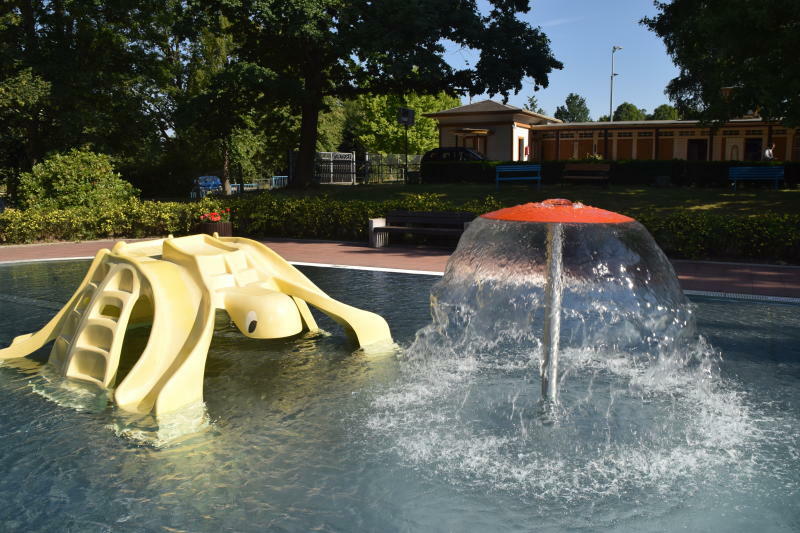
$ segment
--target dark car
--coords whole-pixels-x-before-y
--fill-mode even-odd
[[[477,152],[469,148],[461,147],[441,147],[429,151],[424,154],[421,161],[423,163],[431,161],[476,161],[485,160],[486,158]]]

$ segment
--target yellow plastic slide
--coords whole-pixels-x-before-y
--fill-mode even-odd
[[[385,320],[376,314],[349,306],[329,297],[300,272],[269,248],[253,240],[195,235],[186,237],[117,244],[112,251],[102,249],[95,257],[86,276],[71,299],[47,325],[38,332],[17,337],[8,348],[0,349],[0,359],[22,358],[53,341],[49,362],[65,376],[113,390],[113,397],[118,406],[128,412],[165,414],[202,400],[205,363],[214,328],[216,309],[226,310],[242,333],[252,338],[283,338],[318,328],[307,304],[316,307],[342,325],[349,336],[361,347],[391,343],[391,335]],[[130,325],[152,322],[152,327],[146,347],[125,376],[119,372],[125,334]]]

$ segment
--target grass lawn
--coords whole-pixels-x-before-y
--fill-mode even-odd
[[[777,213],[800,213],[800,189],[775,190],[763,187],[745,188],[735,192],[728,189],[631,187],[613,186],[607,189],[596,186],[543,186],[540,191],[528,185],[503,185],[498,192],[494,185],[472,184],[443,184],[439,185],[370,185],[348,186],[317,186],[304,191],[282,190],[278,194],[294,196],[326,195],[339,200],[388,200],[406,194],[434,193],[443,195],[444,199],[460,204],[472,199],[480,199],[492,195],[506,206],[539,201],[549,198],[566,198],[600,208],[634,215],[638,212],[655,210],[665,212],[685,209],[744,215],[761,213],[769,211]]]

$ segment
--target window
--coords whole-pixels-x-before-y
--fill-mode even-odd
[[[761,130],[746,130],[745,133],[747,135],[763,135],[763,131]]]
[[[693,131],[681,131],[679,134],[679,136],[686,137],[695,135],[695,132]]]
[[[562,133],[560,136],[561,139],[571,139],[575,137],[574,133]]]
[[[579,138],[593,138],[594,133],[592,132],[580,132],[578,135]]]
[[[544,134],[543,135],[543,139],[555,139],[555,137],[556,137],[554,133],[546,133]]]
[[[774,135],[784,135],[786,134],[786,130],[784,129],[775,129],[773,132]]]
[[[618,135],[618,137],[632,137],[632,132],[619,132]]]
[[[650,132],[638,132],[638,137],[652,137],[654,133]]]
[[[723,130],[723,135],[734,136],[738,136],[740,133],[740,131],[738,130]]]
[[[675,132],[669,131],[662,131],[657,135],[660,137],[673,137],[674,133]]]

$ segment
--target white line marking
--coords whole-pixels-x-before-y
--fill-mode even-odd
[[[444,272],[418,270],[398,269],[394,268],[374,267],[365,266],[343,265],[335,264],[315,263],[307,262],[289,261],[290,264],[300,266],[307,266],[345,269],[384,272],[410,274],[422,275],[443,276]]]

